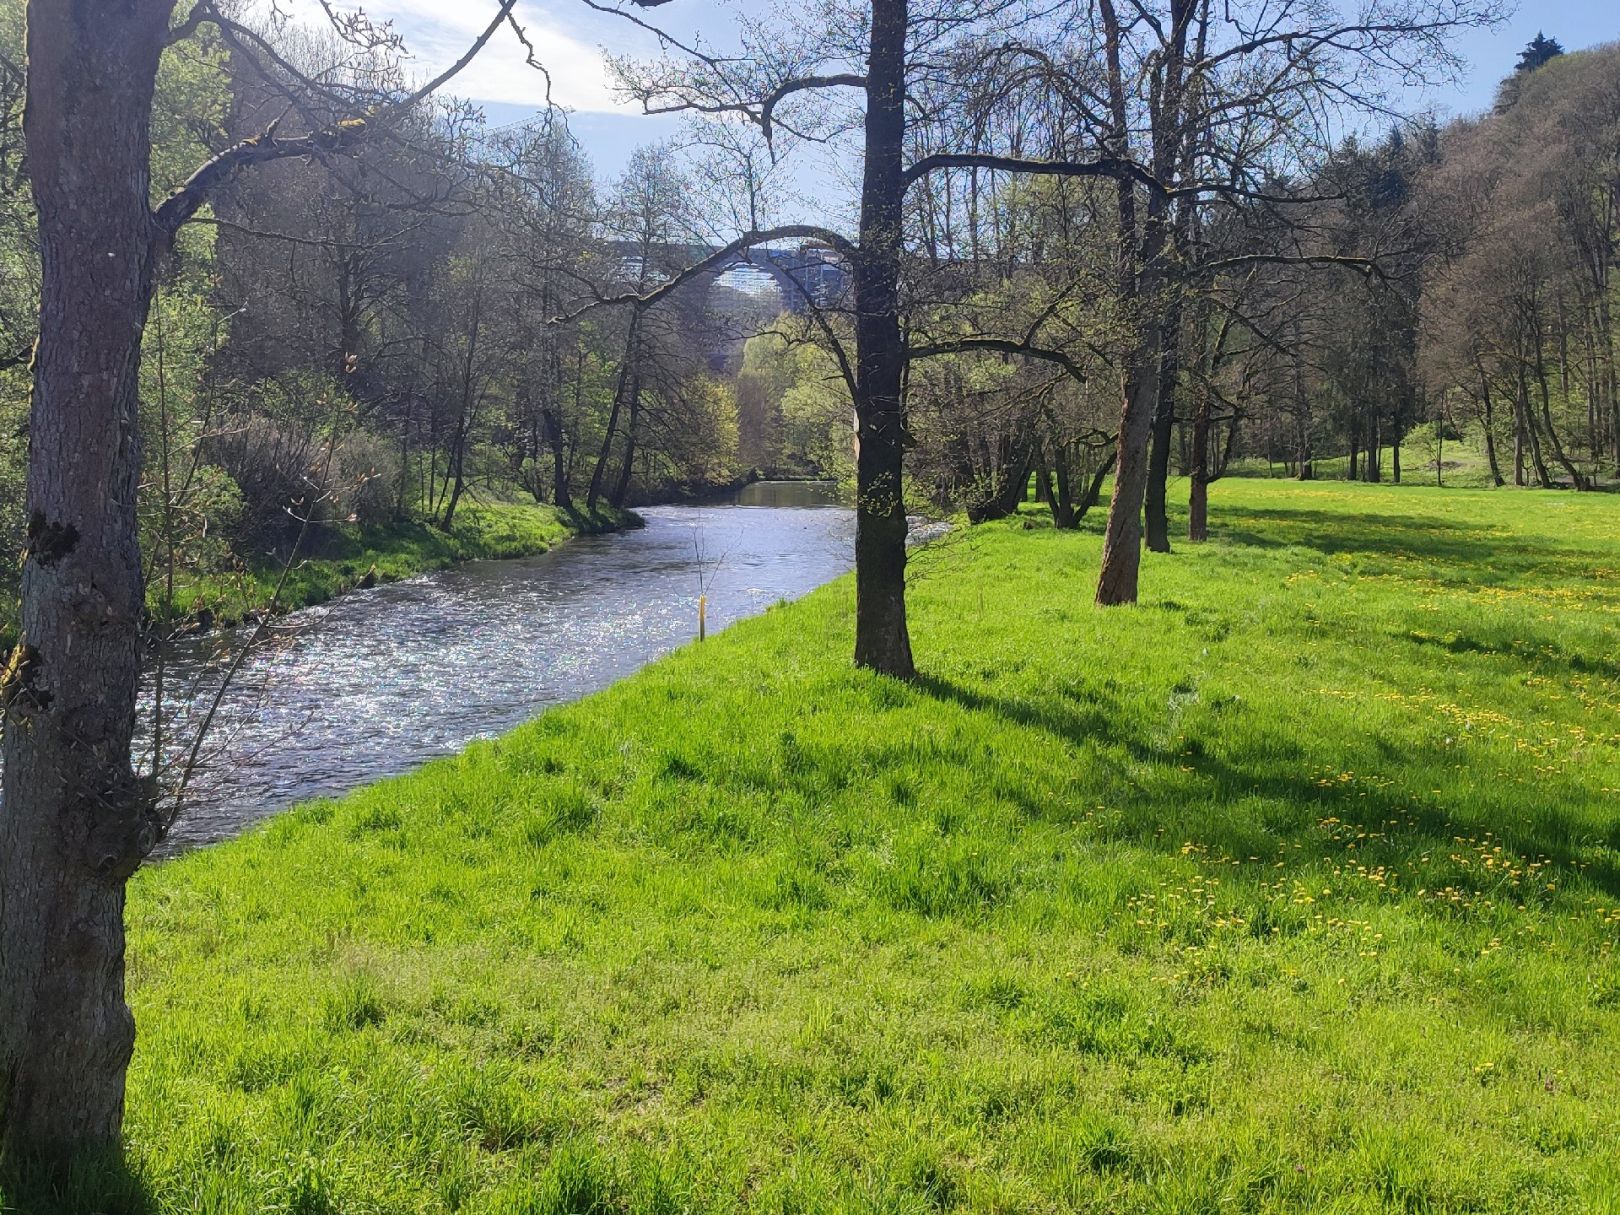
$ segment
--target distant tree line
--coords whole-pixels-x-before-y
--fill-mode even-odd
[[[700,193],[670,147],[644,146],[605,188],[556,112],[519,126],[492,130],[474,107],[438,97],[417,104],[389,135],[342,153],[279,158],[213,192],[160,265],[140,372],[143,551],[178,561],[184,578],[214,575],[238,563],[284,558],[295,539],[317,552],[324,529],[423,520],[449,530],[470,494],[525,498],[584,513],[732,483],[747,469],[733,384],[715,369],[759,305],[709,278],[648,308],[605,310],[559,325],[583,300],[641,291],[681,270],[707,234]],[[190,166],[270,130],[338,124],[358,99],[405,87],[396,47],[293,27],[203,26],[164,56],[152,112],[153,202],[182,181]],[[29,363],[38,325],[39,241],[20,127],[26,83],[22,0],[0,0],[0,316],[0,540],[14,553],[23,547]],[[8,563],[0,597],[16,594]]]
[[[1156,172],[1206,183],[1172,199],[1149,258],[1161,280],[1144,300],[1141,263],[1151,189],[1132,185],[1132,242],[1121,245],[1117,187],[1096,176],[1045,174],[1013,157],[918,182],[909,193],[903,267],[910,362],[907,385],[908,490],[917,508],[962,509],[974,521],[1010,514],[1033,488],[1061,528],[1079,525],[1128,446],[1146,459],[1142,494],[1147,547],[1169,548],[1166,501],[1172,481],[1189,496],[1189,539],[1207,535],[1209,483],[1233,471],[1377,481],[1445,480],[1447,447],[1479,461],[1489,482],[1588,489],[1620,477],[1620,386],[1617,382],[1614,260],[1620,237],[1620,47],[1570,54],[1541,34],[1526,47],[1488,115],[1439,124],[1427,116],[1396,124],[1379,140],[1354,135],[1313,146],[1264,106],[1248,111],[1217,91],[1187,105],[1182,166],[1161,162]],[[987,98],[965,93],[977,139],[1055,163],[1074,132],[1045,58],[1026,96],[1011,72]],[[751,345],[743,383],[802,419],[805,401],[837,392],[837,363],[805,354],[816,326],[803,320]],[[1120,381],[1139,387],[1152,378],[1154,406],[1147,436],[1120,440]],[[1143,60],[1124,100],[1165,96],[1164,59]],[[1147,162],[1158,115],[1125,124]],[[1142,313],[1151,302],[1158,322],[1155,357],[1140,353]]]

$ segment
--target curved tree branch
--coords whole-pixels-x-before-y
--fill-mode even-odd
[[[1099,177],[1134,180],[1161,197],[1170,198],[1170,191],[1145,168],[1131,160],[1117,157],[1102,157],[1092,161],[1047,160],[983,153],[935,153],[915,161],[903,174],[903,184],[908,187],[932,172],[955,168],[980,169],[1018,174],[1072,177]]]
[[[968,337],[908,348],[905,355],[909,361],[951,354],[981,351],[1017,355],[1053,363],[1061,367],[1075,380],[1082,383],[1088,381],[1085,369],[1064,351],[1036,346],[1030,342],[991,337]]]
[[[626,292],[611,296],[601,296],[568,313],[549,319],[547,325],[566,324],[602,306],[632,305],[638,308],[649,307],[750,249],[777,240],[798,239],[818,241],[849,257],[856,253],[854,244],[832,230],[814,225],[786,225],[769,229],[749,231],[682,270],[650,292]]]

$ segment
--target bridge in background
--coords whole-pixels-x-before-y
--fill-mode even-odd
[[[849,269],[840,255],[824,247],[809,245],[791,248],[759,247],[717,262],[694,284],[722,285],[775,306],[780,310],[803,314],[813,307],[832,307],[842,295],[849,280]],[[669,275],[714,255],[718,248],[699,244],[661,245],[657,255],[659,277]],[[626,277],[633,280],[640,277],[640,247],[632,242],[619,241],[613,245],[623,255]]]

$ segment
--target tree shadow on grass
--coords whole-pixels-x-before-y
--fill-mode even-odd
[[[1505,535],[1499,526],[1416,515],[1385,514],[1373,512],[1350,513],[1297,508],[1253,507],[1231,512],[1212,529],[1217,536],[1242,545],[1265,549],[1308,547],[1326,555],[1349,554],[1416,557],[1432,560],[1484,581],[1497,583],[1533,572],[1545,576],[1552,573],[1574,578],[1589,575],[1593,558],[1612,559],[1613,554],[1604,550],[1561,547],[1555,552],[1535,546],[1532,538]],[[1264,534],[1248,529],[1249,524],[1267,524]]]
[[[1500,640],[1487,639],[1477,635],[1458,633],[1437,636],[1411,631],[1395,634],[1402,639],[1418,645],[1438,648],[1452,654],[1467,654],[1490,658],[1508,659],[1521,666],[1540,672],[1583,676],[1594,675],[1610,681],[1620,681],[1620,661],[1594,657],[1567,649],[1552,639],[1533,645],[1521,637],[1513,636]]]
[[[155,1215],[157,1205],[143,1182],[130,1169],[122,1152],[78,1155],[68,1162],[49,1165],[28,1161],[8,1163],[0,1174],[0,1212],[4,1215],[84,1215],[89,1211],[101,1215]]]
[[[912,685],[921,693],[975,713],[991,714],[1020,727],[1040,730],[1072,746],[1091,750],[1115,748],[1137,762],[1164,766],[1176,772],[1186,787],[1174,796],[1136,784],[1124,827],[1128,836],[1143,847],[1177,852],[1196,827],[1205,837],[1196,841],[1235,859],[1256,855],[1261,837],[1286,835],[1289,829],[1253,816],[1219,815],[1194,819],[1177,809],[1193,803],[1219,808],[1255,798],[1282,806],[1312,808],[1292,827],[1311,827],[1330,818],[1376,838],[1391,823],[1402,823],[1400,849],[1447,852],[1482,831],[1478,821],[1459,821],[1441,807],[1417,800],[1410,788],[1367,789],[1364,785],[1325,782],[1302,768],[1295,774],[1277,771],[1297,749],[1287,738],[1259,737],[1229,759],[1198,748],[1174,751],[1141,738],[1121,725],[1131,718],[1119,701],[1094,691],[1083,704],[1055,697],[1036,706],[925,674]],[[1548,859],[1562,869],[1576,871],[1610,896],[1620,896],[1620,868],[1611,856],[1593,862],[1581,849],[1597,841],[1612,851],[1620,844],[1620,823],[1612,823],[1599,840],[1562,806],[1593,798],[1589,792],[1550,785],[1537,812],[1487,825],[1494,838],[1526,857]],[[1364,735],[1361,740],[1420,769],[1450,768],[1455,758],[1427,747],[1416,753],[1378,737]],[[1321,831],[1309,830],[1305,847],[1289,852],[1295,862],[1344,862],[1344,849]],[[1015,790],[1011,798],[1033,819],[1051,818],[1052,805],[1031,791]]]

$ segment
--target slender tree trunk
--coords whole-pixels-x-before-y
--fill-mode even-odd
[[[1117,447],[1099,466],[1093,474],[1084,497],[1075,510],[1076,519],[1083,518],[1100,500],[1102,485],[1114,468],[1117,458]]]
[[[853,261],[856,308],[856,464],[857,484],[855,665],[900,678],[911,678],[915,673],[906,618],[905,589],[907,521],[903,496],[903,450],[906,439],[903,394],[905,351],[899,313],[899,266],[902,244],[907,0],[873,0],[866,93],[865,148],[859,242]]]
[[[1587,487],[1586,479],[1566,453],[1555,426],[1550,410],[1550,390],[1544,353],[1544,342],[1540,326],[1536,329],[1535,352],[1535,365],[1539,391],[1541,414],[1555,458],[1568,474],[1576,491],[1584,491]]]
[[[576,511],[571,497],[566,459],[566,442],[561,420],[553,406],[544,406],[541,412],[541,419],[547,444],[551,450],[553,502],[557,509],[570,514]]]
[[[1605,397],[1609,408],[1612,451],[1616,473],[1620,476],[1620,361],[1615,356],[1615,331],[1609,299],[1608,270],[1605,265],[1598,297],[1598,313],[1600,333],[1600,352],[1604,366],[1603,375]]]
[[[1518,381],[1518,389],[1512,397],[1514,433],[1514,483],[1517,488],[1527,486],[1526,462],[1528,445],[1526,412],[1524,398],[1522,371]]]
[[[628,404],[628,414],[625,431],[625,446],[618,477],[609,497],[610,504],[616,508],[623,508],[627,499],[637,449],[640,415],[641,379],[638,373],[631,383]]]
[[[1129,604],[1137,601],[1143,534],[1143,512],[1149,476],[1149,445],[1159,393],[1163,349],[1164,268],[1162,263],[1170,236],[1169,199],[1150,191],[1141,241],[1137,244],[1135,186],[1127,177],[1119,179],[1117,195],[1117,225],[1120,248],[1120,280],[1122,297],[1133,310],[1138,344],[1125,372],[1114,487],[1106,528],[1096,602],[1104,606]],[[1163,70],[1163,89],[1154,108],[1153,171],[1158,182],[1170,184],[1181,161],[1181,71],[1189,26],[1187,0],[1174,0],[1171,40]],[[1120,57],[1123,33],[1112,0],[1100,0],[1099,12],[1103,18],[1113,150],[1123,157],[1129,153],[1129,127]]]
[[[1547,383],[1543,374],[1540,387],[1542,420],[1547,430],[1549,441],[1553,449],[1554,457],[1570,477],[1573,488],[1579,492],[1588,489],[1587,481],[1584,475],[1567,455],[1551,415]]]
[[[464,469],[468,427],[464,421],[457,429],[457,435],[448,459],[446,478],[448,484],[444,511],[438,522],[439,529],[447,533],[452,529],[454,518],[465,489]]]
[[[1495,486],[1500,488],[1506,483],[1500,468],[1494,432],[1494,407],[1488,380],[1482,376],[1482,404],[1486,451],[1489,469]]]
[[[619,419],[634,371],[637,353],[637,340],[640,323],[640,313],[638,308],[631,313],[622,363],[616,380],[614,395],[600,451],[596,460],[587,494],[586,508],[589,513],[595,512],[616,437]],[[642,264],[646,264],[645,255]]]
[[[1051,477],[1051,473],[1047,463],[1043,460],[1035,467],[1034,490],[1034,504],[1039,505],[1054,505]]]
[[[34,1157],[58,1160],[117,1148],[135,1026],[124,996],[125,884],[159,837],[151,786],[136,777],[131,761],[144,589],[136,517],[138,369],[143,326],[150,306],[157,229],[149,209],[149,124],[155,78],[171,6],[165,2],[104,4],[83,0],[33,0],[28,10],[28,93],[25,126],[43,269],[28,470],[29,549],[22,577],[22,640],[0,690],[5,707],[3,788],[0,792],[0,1150],[9,1166]]]
[[[1234,411],[1227,421],[1226,436],[1217,459],[1208,479],[1212,482],[1225,476],[1233,456],[1240,428],[1240,415]]]
[[[1518,370],[1517,391],[1515,399],[1518,419],[1528,446],[1539,488],[1551,488],[1551,478],[1544,460],[1534,418],[1530,410],[1528,378],[1522,361]]]
[[[1180,294],[1177,290],[1166,303],[1164,317],[1160,329],[1160,353],[1156,404],[1153,421],[1145,503],[1146,543],[1151,551],[1165,553],[1171,551],[1167,513],[1167,492],[1179,373],[1179,346],[1182,306]]]
[[[1202,543],[1208,539],[1208,486],[1210,478],[1210,451],[1212,400],[1210,392],[1201,389],[1193,422],[1190,479],[1188,536],[1191,542]]]
[[[1063,530],[1072,529],[1078,524],[1072,497],[1068,447],[1064,444],[1053,443],[1053,490],[1051,498],[1051,506],[1055,528]]]

